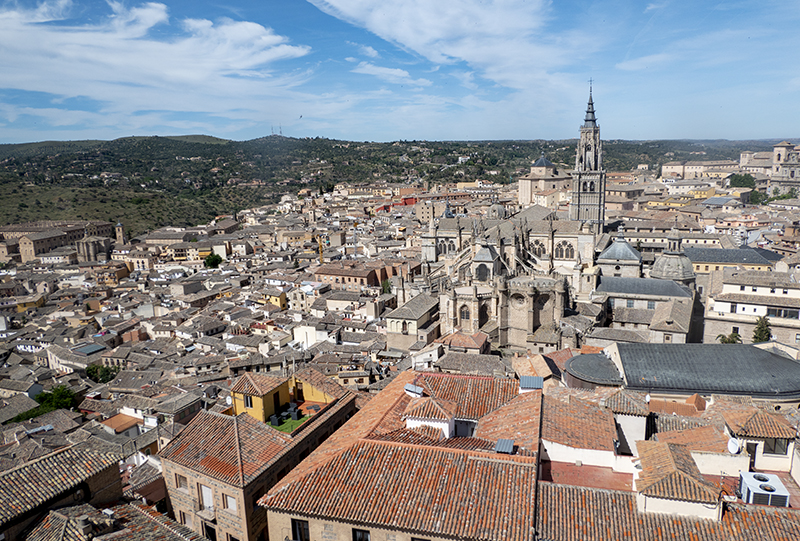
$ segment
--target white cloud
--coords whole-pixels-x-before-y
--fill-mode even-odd
[[[363,55],[371,58],[377,58],[380,56],[378,52],[373,47],[369,46],[360,46],[359,50]]]
[[[549,0],[464,0],[449,2],[433,2],[429,0],[409,0],[401,2],[386,2],[382,0],[307,0],[325,12],[363,28],[390,42],[438,64],[464,62],[481,72],[482,76],[505,86],[518,89],[529,88],[532,81],[547,76],[551,70],[561,68],[573,60],[571,51],[584,50],[592,44],[593,37],[569,32],[559,40],[548,39],[550,4]]]
[[[390,83],[396,84],[420,86],[427,86],[431,85],[431,81],[423,78],[417,79],[413,79],[406,70],[378,66],[368,62],[361,62],[352,72],[361,74],[372,75],[380,79]]]
[[[310,52],[309,46],[291,44],[287,38],[262,25],[247,21],[186,19],[172,25],[166,6],[160,3],[145,3],[131,7],[110,1],[110,12],[104,17],[94,17],[94,22],[80,25],[68,22],[73,4],[67,0],[54,0],[28,10],[16,3],[0,7],[0,70],[3,74],[0,86],[9,89],[47,93],[54,96],[53,105],[60,99],[78,97],[95,105],[106,119],[118,115],[123,123],[135,124],[144,111],[162,111],[161,115],[192,113],[235,117],[245,111],[264,110],[265,99],[288,100],[296,96],[291,90],[308,79],[310,74],[302,72],[275,73],[273,63],[302,57]],[[52,111],[45,106],[37,114],[46,120],[50,118]],[[5,107],[0,114],[10,119],[15,114]],[[156,37],[156,29],[163,30],[169,37]],[[34,115],[36,111],[28,110],[23,114]]]
[[[630,60],[627,60],[619,63],[614,66],[618,69],[626,71],[637,71],[654,68],[664,64],[672,60],[672,55],[664,53],[659,53],[657,54],[649,55]]]
[[[667,6],[669,2],[664,2],[662,3],[651,3],[647,5],[644,11],[645,13],[650,11],[659,10]]]

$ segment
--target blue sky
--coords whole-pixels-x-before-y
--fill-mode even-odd
[[[794,0],[703,1],[547,0],[186,0],[161,2],[74,0],[0,2],[0,143],[48,140],[105,139],[134,135],[206,134],[237,140],[253,139],[281,129],[284,135],[378,141],[406,140],[551,139],[576,137],[586,103],[589,79],[594,79],[594,98],[603,139],[717,138],[732,139],[800,137],[800,31],[800,3]]]

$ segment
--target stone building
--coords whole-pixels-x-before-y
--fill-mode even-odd
[[[537,161],[532,164],[529,174],[524,176],[519,179],[518,198],[518,202],[521,207],[525,207],[535,204],[535,193],[542,192],[555,190],[559,191],[567,189],[571,182],[572,178],[568,173],[559,171],[555,165],[542,155]]]
[[[308,368],[289,378],[276,378],[261,374],[247,373],[236,381],[232,388],[232,407],[225,413],[202,411],[161,452],[164,478],[177,521],[211,539],[230,541],[266,541],[266,511],[256,505],[256,501],[279,480],[285,476],[323,441],[355,413],[355,394],[330,381],[314,369]],[[282,414],[291,410],[292,402],[296,411],[311,417],[291,431],[278,430],[288,421]],[[270,418],[279,413],[278,429],[258,419]]]

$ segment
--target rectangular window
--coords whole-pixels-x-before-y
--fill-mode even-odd
[[[251,408],[253,407],[252,398],[251,396],[247,395],[245,395],[244,398],[245,407],[247,408]]]
[[[730,313],[736,313],[737,311],[737,304],[733,303],[731,303],[730,308]]]
[[[757,287],[752,287],[752,292],[757,292]]]
[[[788,290],[787,289],[783,289],[783,295],[787,295],[788,294]]]
[[[352,531],[352,541],[370,541],[370,532],[365,530],[355,529],[355,527]]]
[[[609,302],[609,307],[610,309],[614,309],[614,299],[609,299],[608,304]]]
[[[780,455],[786,455],[788,451],[788,440],[784,439],[774,438],[766,438],[764,444],[764,454]]]
[[[671,334],[665,334],[664,337],[664,342],[667,343],[671,342],[672,341],[672,337]]]
[[[740,334],[739,333],[739,327],[732,327],[732,333]]]
[[[626,304],[627,306],[627,308],[633,308],[634,306],[634,300],[630,299],[628,299]]]
[[[775,288],[771,288],[770,291],[770,293],[774,294],[775,292],[776,294],[776,290]]]
[[[308,521],[301,520],[297,519],[291,519],[292,535],[292,541],[310,541],[309,526]]]
[[[655,308],[655,301],[648,301],[647,304],[647,309],[650,310],[654,310]]]
[[[176,485],[178,489],[184,491],[184,492],[188,492],[188,482],[186,477],[182,475],[175,473],[176,479]]]
[[[223,501],[224,509],[232,513],[237,513],[237,503],[235,498],[227,494],[223,494]]]
[[[740,287],[740,291],[745,291],[745,286],[743,285],[741,286]]]

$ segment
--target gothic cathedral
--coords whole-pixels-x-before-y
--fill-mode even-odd
[[[590,93],[584,123],[580,128],[580,140],[577,147],[575,169],[572,173],[573,181],[572,198],[570,204],[570,220],[588,223],[596,233],[602,233],[604,221],[606,173],[602,168],[602,145],[600,137],[600,129],[596,119],[590,86]]]

